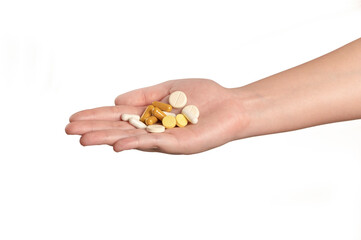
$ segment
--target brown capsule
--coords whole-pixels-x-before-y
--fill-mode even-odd
[[[148,117],[145,121],[146,125],[151,125],[155,124],[158,120],[155,116],[152,116]]]
[[[157,101],[153,101],[155,102],[152,102],[152,104],[154,107],[158,107],[159,109],[163,111],[170,112],[172,111],[172,106],[168,104],[161,102]]]
[[[145,110],[141,116],[140,121],[145,122],[146,119],[152,115],[152,110],[153,112],[154,107],[153,105],[149,105]]]
[[[164,112],[157,107],[153,107],[155,108],[152,110],[153,117],[154,116],[161,121],[162,121],[162,119],[166,116],[167,116]]]

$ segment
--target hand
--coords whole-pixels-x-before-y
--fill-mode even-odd
[[[66,134],[77,134],[82,135],[80,141],[83,146],[92,145],[105,144],[112,145],[114,150],[117,152],[130,149],[137,149],[145,151],[157,151],[174,154],[189,154],[201,152],[219,146],[236,139],[240,132],[247,124],[246,117],[241,105],[236,101],[237,97],[231,90],[223,87],[213,81],[206,79],[183,79],[169,81],[153,86],[135,90],[118,96],[115,100],[116,106],[103,107],[77,112],[70,117],[70,122],[66,128]],[[120,121],[120,117],[122,113],[128,113],[141,115],[147,106],[154,101],[161,101],[168,102],[168,98],[169,94],[177,90],[182,91],[186,93],[188,100],[187,105],[191,104],[198,106],[200,113],[199,122],[194,125],[190,123],[185,127],[181,128],[166,129],[165,133],[149,133],[143,129],[136,129],[127,122]]]

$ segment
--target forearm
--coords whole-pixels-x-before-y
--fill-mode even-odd
[[[311,61],[296,67],[274,75],[237,89],[231,89],[238,96],[244,110],[247,121],[247,126],[242,132],[239,137],[246,137],[294,130],[327,123],[357,119],[361,118],[361,38],[330,53]]]

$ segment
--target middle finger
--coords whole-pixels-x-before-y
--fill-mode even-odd
[[[104,121],[90,120],[80,120],[82,121],[77,121],[71,122],[66,126],[65,130],[67,134],[72,135],[81,135],[88,132],[103,130],[112,129],[133,129],[135,128],[128,123],[129,122],[119,121],[108,121],[102,120]]]

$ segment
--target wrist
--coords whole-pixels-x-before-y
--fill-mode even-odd
[[[262,81],[260,81],[255,83],[237,88],[233,88],[229,90],[234,94],[235,104],[242,113],[238,123],[239,129],[237,129],[236,139],[240,139],[250,137],[286,131],[288,130],[284,127],[288,124],[289,117],[280,115],[283,110],[287,111],[288,106],[285,106],[285,93],[280,94],[278,91],[270,91],[269,86],[263,86]]]
[[[262,108],[265,103],[263,102],[264,100],[262,96],[250,90],[247,86],[242,86],[244,87],[232,88],[229,89],[234,100],[234,108],[240,113],[237,122],[235,129],[235,133],[234,140],[250,137],[258,135],[262,135],[263,128],[260,128],[259,120]]]

